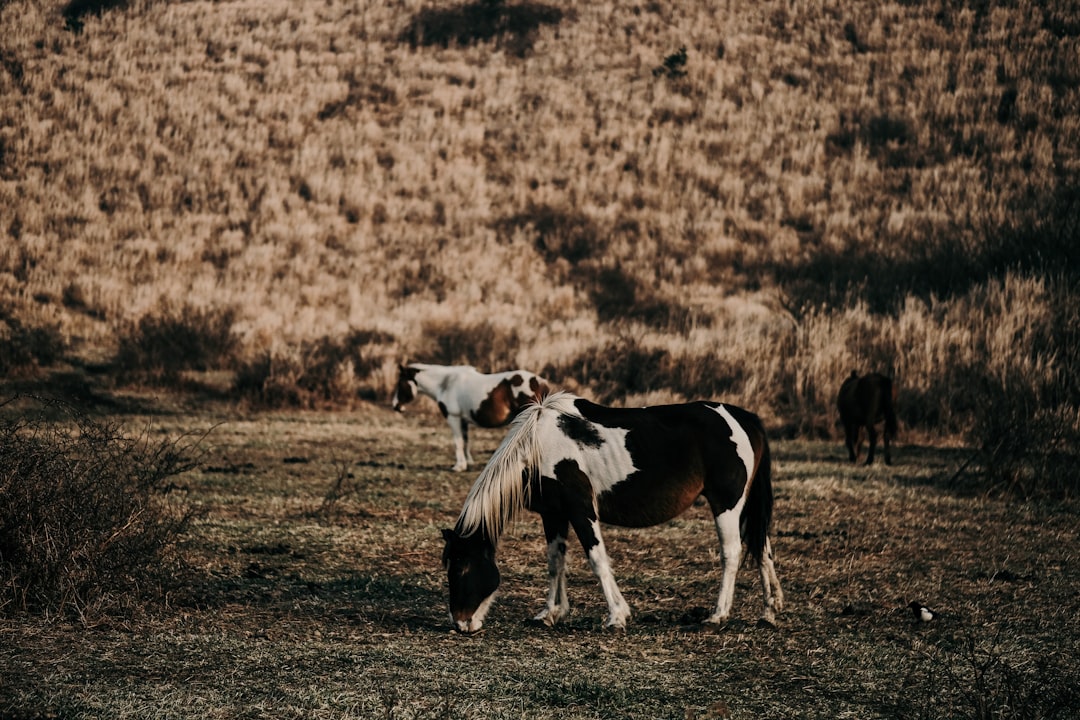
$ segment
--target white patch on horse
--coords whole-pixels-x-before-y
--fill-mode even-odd
[[[743,462],[746,469],[747,486],[743,495],[749,492],[750,479],[754,476],[755,454],[752,444],[746,432],[742,427],[727,410],[722,404],[712,408],[722,416],[732,432],[732,441],[736,446],[736,452]]]
[[[719,514],[714,519],[721,548],[722,568],[721,585],[716,607],[713,613],[706,622],[715,623],[723,622],[729,617],[734,598],[736,575],[741,560],[742,542],[740,523],[741,514],[749,493],[752,479],[754,475],[755,453],[751,442],[746,432],[722,404],[712,408],[720,415],[731,430],[733,442],[738,456],[745,466],[746,480],[742,496],[734,507]]]
[[[602,441],[598,444],[580,442],[568,436],[558,424],[558,415],[546,413],[540,430],[540,442],[545,449],[540,467],[541,476],[554,478],[556,465],[563,460],[574,460],[582,472],[588,477],[594,493],[598,495],[608,491],[637,471],[626,445],[626,438],[629,432],[626,428],[608,427],[588,422],[574,406],[560,410],[563,414],[581,418]]]

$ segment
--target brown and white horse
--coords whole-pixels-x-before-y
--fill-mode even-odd
[[[630,409],[607,408],[560,391],[523,410],[471,489],[454,530],[444,530],[443,562],[448,574],[451,623],[462,634],[480,631],[501,580],[495,557],[502,530],[524,507],[540,514],[547,543],[549,591],[545,608],[533,619],[552,626],[570,613],[564,560],[569,532],[572,526],[599,581],[608,606],[607,627],[624,628],[631,612],[614,579],[600,529],[600,522],[629,527],[650,527],[677,517],[702,494],[710,506],[721,545],[722,575],[718,602],[707,622],[723,622],[730,614],[744,539],[759,569],[764,599],[763,620],[772,623],[784,600],[773,562],[769,533],[773,502],[770,453],[765,432],[757,415],[731,405],[709,402]]]
[[[875,425],[884,421],[883,444],[885,463],[891,464],[890,442],[897,434],[897,420],[894,409],[895,389],[890,378],[881,374],[873,373],[860,377],[854,370],[841,386],[838,394],[837,405],[845,435],[845,442],[851,462],[856,462],[861,446],[860,429],[866,427],[870,447],[864,464],[869,465],[873,462],[878,433]]]
[[[488,428],[500,427],[506,424],[527,404],[541,399],[550,392],[547,382],[533,373],[523,370],[516,370],[484,375],[471,366],[448,366],[415,363],[399,366],[399,374],[392,402],[394,410],[399,411],[420,393],[434,399],[451,429],[455,449],[456,461],[451,469],[463,472],[473,460],[470,453],[468,427],[469,423]]]

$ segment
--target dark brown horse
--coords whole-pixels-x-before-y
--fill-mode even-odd
[[[856,462],[861,446],[860,430],[865,426],[868,436],[869,448],[865,464],[872,465],[878,435],[876,424],[884,422],[883,444],[885,463],[891,465],[890,442],[897,434],[897,421],[894,409],[895,389],[890,378],[878,373],[873,373],[860,377],[854,370],[840,388],[837,404],[845,434],[845,440],[851,462]]]

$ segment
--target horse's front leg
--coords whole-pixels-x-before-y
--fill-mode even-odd
[[[451,469],[455,472],[461,472],[467,470],[469,461],[466,454],[467,432],[466,421],[461,416],[453,415],[447,415],[447,421],[451,430],[455,452],[455,456],[456,460]]]
[[[585,518],[571,521],[589,561],[590,567],[598,578],[609,609],[609,615],[605,625],[609,628],[624,628],[631,614],[630,608],[621,594],[611,570],[610,563],[602,537],[599,524],[594,513],[591,518]]]
[[[545,608],[532,619],[552,627],[570,614],[570,604],[568,598],[565,568],[566,543],[568,538],[569,524],[565,518],[555,518],[546,515],[542,517],[547,546],[549,590]]]

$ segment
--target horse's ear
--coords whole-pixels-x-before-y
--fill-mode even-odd
[[[444,540],[448,543],[452,541],[456,537],[454,532],[450,529],[442,529],[442,536]]]

